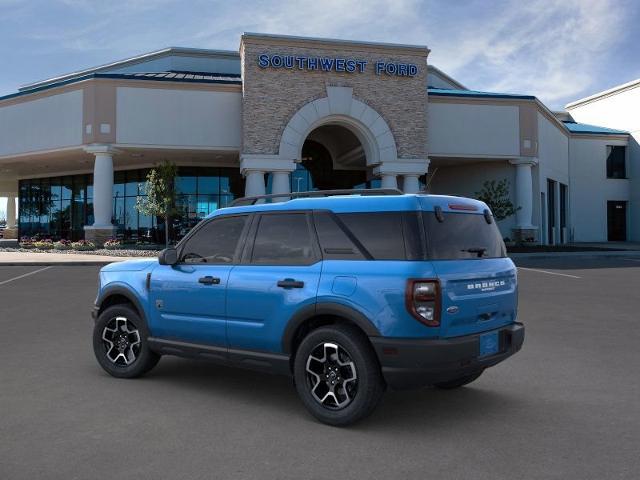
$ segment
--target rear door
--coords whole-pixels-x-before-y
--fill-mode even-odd
[[[226,346],[226,290],[230,272],[239,259],[241,248],[241,240],[246,233],[248,222],[248,215],[234,215],[217,217],[200,226],[186,239],[179,252],[180,257],[178,265],[159,265],[152,273],[150,284],[150,296],[151,328],[156,336],[218,346]]]
[[[441,285],[442,303],[440,335],[444,337],[452,337],[471,334],[494,329],[516,321],[517,293],[516,268],[508,257],[499,231],[492,218],[490,224],[481,212],[475,213],[442,212],[437,216],[432,212],[423,212],[423,219],[427,238],[428,254]]]
[[[266,212],[256,216],[249,235],[250,240],[245,247],[242,263],[232,270],[229,278],[227,296],[227,333],[229,348],[277,352],[281,351],[282,334],[288,321],[294,313],[303,307],[315,303],[322,264],[316,237],[309,212]]]

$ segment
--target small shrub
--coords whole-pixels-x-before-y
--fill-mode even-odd
[[[80,241],[72,242],[71,245],[72,249],[80,251],[91,251],[96,249],[96,245],[93,242],[85,240],[78,240]]]
[[[19,242],[20,247],[26,249],[31,249],[35,248],[31,237],[24,236],[23,238],[22,236]]]
[[[72,242],[68,240],[62,239],[61,240],[54,242],[53,247],[55,250],[61,250],[59,251],[65,250],[69,250],[72,248],[71,245]]]
[[[38,249],[45,250],[49,250],[54,248],[54,244],[52,240],[50,239],[47,239],[43,240],[38,240],[34,242],[33,241],[33,246]]]
[[[110,250],[114,250],[122,248],[122,243],[120,240],[113,238],[107,240],[104,244],[104,248]]]

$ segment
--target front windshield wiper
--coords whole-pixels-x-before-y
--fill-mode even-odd
[[[463,249],[460,251],[464,252],[473,253],[477,254],[478,258],[480,258],[484,256],[487,250],[487,248],[479,247],[471,247],[473,248]]]

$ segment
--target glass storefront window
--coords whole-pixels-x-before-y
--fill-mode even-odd
[[[84,237],[83,226],[93,224],[93,176],[89,174],[71,176],[21,180],[19,187],[19,227],[21,236],[39,236],[56,240],[60,238],[76,240]],[[180,193],[176,204],[180,214],[173,218],[170,225],[170,238],[175,241],[180,239],[203,218],[217,209],[226,206],[244,193],[244,181],[237,168],[200,168],[190,167],[177,169],[176,186]],[[151,217],[140,214],[135,207],[138,196],[143,196],[148,169],[115,172],[112,203],[113,213],[112,222],[116,228],[116,237],[128,242],[164,243],[164,219]]]

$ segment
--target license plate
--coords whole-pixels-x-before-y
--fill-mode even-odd
[[[496,331],[481,335],[479,339],[480,347],[479,357],[484,357],[496,354],[499,350],[499,332]]]

